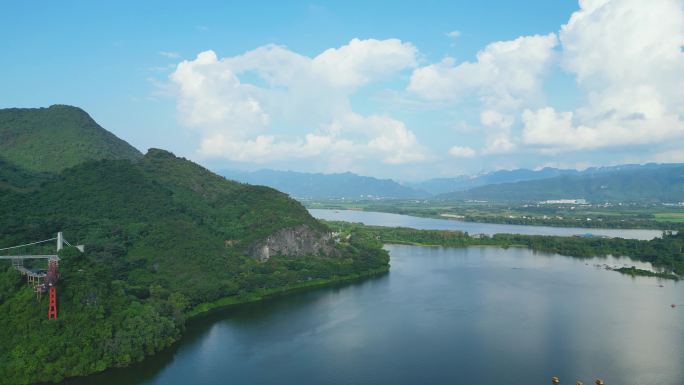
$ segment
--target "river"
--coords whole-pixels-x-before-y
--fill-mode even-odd
[[[309,209],[310,214],[318,219],[346,221],[378,226],[398,226],[429,230],[455,230],[467,232],[471,234],[481,234],[492,235],[498,233],[520,234],[527,235],[553,235],[562,236],[585,235],[591,234],[595,236],[618,237],[629,239],[649,240],[663,235],[661,230],[643,229],[617,229],[595,228],[578,228],[520,225],[468,222],[456,220],[428,218],[389,213],[361,211],[355,210]]]
[[[576,259],[519,248],[504,249],[493,247],[446,248],[388,245],[392,266],[388,274],[354,283],[291,293],[259,302],[219,310],[189,322],[186,333],[175,347],[133,366],[64,382],[71,385],[171,385],[204,384],[286,385],[319,384],[325,385],[506,384],[549,384],[551,376],[559,376],[564,384],[574,384],[577,379],[589,384],[601,377],[610,385],[679,385],[684,377],[684,284],[645,277],[632,278],[600,267],[604,264],[649,268],[648,264],[613,258]]]

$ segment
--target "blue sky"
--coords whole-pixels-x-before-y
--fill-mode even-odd
[[[155,1],[7,3],[0,15],[0,107],[37,107],[60,103],[83,107],[102,125],[140,149],[163,147],[214,169],[229,168],[249,169],[268,168],[323,172],[352,171],[368,175],[412,180],[517,167],[581,167],[627,163],[682,161],[683,75],[684,12],[681,1],[590,0],[582,1],[539,1],[303,2],[183,2]]]

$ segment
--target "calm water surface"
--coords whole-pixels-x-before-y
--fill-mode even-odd
[[[615,385],[671,385],[684,383],[684,306],[672,309],[670,303],[684,304],[684,284],[641,277],[632,278],[594,266],[601,263],[633,265],[629,260],[605,259],[580,260],[515,248],[473,247],[464,249],[405,246],[387,246],[393,260],[390,274],[357,283],[302,292],[220,311],[190,323],[186,335],[175,348],[133,367],[67,382],[73,384],[130,385],[240,384],[299,385],[303,384],[358,385],[474,384],[483,385],[548,384],[552,375],[560,376],[565,384],[580,380],[589,385],[598,376]]]
[[[368,225],[409,227],[417,229],[440,230],[454,230],[465,231],[471,234],[481,234],[492,235],[498,233],[533,235],[549,235],[566,236],[591,234],[601,236],[648,240],[662,235],[662,230],[636,229],[612,229],[590,228],[573,228],[499,224],[468,222],[446,219],[423,218],[405,215],[387,213],[347,210],[308,209],[312,216],[321,219],[363,223]]]

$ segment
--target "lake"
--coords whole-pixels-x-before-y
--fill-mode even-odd
[[[352,210],[309,209],[310,214],[319,219],[363,223],[367,225],[384,226],[397,226],[428,230],[456,230],[466,232],[470,234],[483,234],[490,235],[501,233],[532,235],[546,235],[567,236],[591,234],[595,236],[618,237],[629,239],[649,240],[663,235],[661,230],[643,229],[620,229],[556,227],[500,224],[469,222],[447,219],[439,219],[418,217],[398,214]]]
[[[679,385],[684,377],[684,284],[644,277],[634,278],[600,268],[600,264],[649,266],[624,259],[577,259],[516,248],[502,249],[494,247],[445,248],[388,245],[392,267],[388,274],[356,283],[292,293],[260,302],[220,310],[189,323],[187,333],[176,347],[134,366],[66,382],[70,384],[127,385],[243,384],[286,385],[317,384],[331,385],[502,384],[549,384],[551,376],[559,376],[564,384],[574,384],[576,379],[590,385],[598,376],[611,385]],[[683,304],[673,310],[671,303]]]

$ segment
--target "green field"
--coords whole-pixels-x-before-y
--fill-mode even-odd
[[[472,222],[554,226],[562,227],[621,228],[636,228],[670,230],[678,230],[684,222],[684,209],[656,204],[562,204],[558,205],[536,204],[508,204],[492,202],[438,202],[426,200],[387,200],[301,200],[307,208],[332,209],[355,209],[444,219],[449,218]]]
[[[669,212],[667,213],[658,213],[654,214],[655,217],[657,221],[670,222],[680,223],[684,223],[684,212]]]

